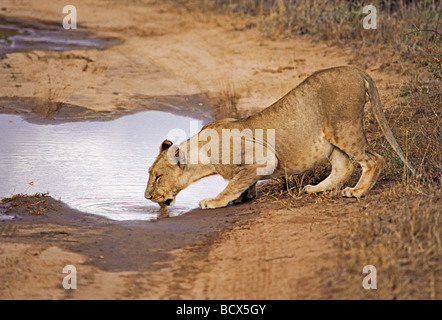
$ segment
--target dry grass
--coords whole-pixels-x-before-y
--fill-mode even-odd
[[[33,112],[46,119],[53,119],[57,113],[64,105],[63,101],[64,101],[62,92],[69,86],[65,85],[62,87],[52,79],[52,77],[48,74],[46,77],[48,85],[39,85],[35,90],[34,96],[41,96],[40,98],[36,98],[32,110]],[[41,81],[41,82],[45,83],[44,76]]]
[[[442,128],[441,109],[442,99],[441,95],[442,89],[442,83],[434,84],[433,89],[425,89],[418,83],[411,82],[403,86],[402,90],[406,90],[406,96],[398,98],[399,104],[384,111],[390,126],[396,138],[403,149],[407,157],[428,180],[432,182],[440,182],[442,175],[442,144]],[[365,118],[365,128],[369,142],[375,149],[380,154],[385,158],[386,162],[381,178],[385,180],[393,180],[405,182],[412,180],[409,172],[386,140],[372,114],[369,112]]]
[[[217,93],[213,93],[208,96],[210,100],[212,108],[212,112],[215,118],[215,119],[230,118],[240,118],[241,116],[238,111],[237,104],[242,94],[236,89],[232,83],[226,83],[221,91]]]
[[[403,197],[381,207],[374,208],[367,212],[366,216],[355,218],[348,225],[347,229],[342,231],[337,240],[337,244],[340,249],[339,267],[333,272],[335,276],[333,298],[396,299],[442,299],[442,231],[441,194],[440,190],[428,195],[422,195],[410,194],[411,199]],[[374,265],[377,269],[377,290],[368,290],[362,289],[362,268],[366,265]]]
[[[11,197],[1,199],[1,203],[6,207],[6,213],[12,208],[15,210],[22,208],[31,215],[43,215],[48,208],[49,204],[47,197],[48,193],[37,193],[33,195],[19,194],[14,195]]]
[[[311,173],[302,176],[265,182],[258,187],[259,197],[256,202],[274,202],[286,208],[294,208],[318,204],[322,205],[329,215],[338,219],[339,233],[331,239],[337,249],[337,266],[324,268],[316,274],[322,284],[321,294],[324,299],[442,299],[442,189],[415,180],[407,183],[387,182],[378,184],[368,197],[355,202],[342,198],[337,190],[315,195],[302,194],[302,188],[307,184],[320,180],[326,170]],[[377,270],[377,290],[365,290],[362,286],[362,281],[366,274],[361,273],[365,265],[374,265]],[[342,207],[346,213],[342,215]],[[351,180],[355,181],[355,175]]]
[[[435,0],[385,0],[363,1],[336,0],[332,1],[306,0],[243,0],[239,1],[225,0],[212,1],[208,0],[176,0],[172,2],[181,4],[191,11],[202,10],[243,17],[243,28],[259,28],[265,36],[272,38],[290,37],[304,35],[312,36],[316,39],[326,40],[338,45],[342,44],[351,45],[355,50],[359,61],[362,56],[367,63],[381,61],[385,67],[403,68],[405,63],[418,63],[423,62],[431,68],[427,63],[432,63],[440,79],[440,60],[437,53],[440,47],[437,43],[442,32],[438,31],[442,22],[440,15],[442,7],[440,2]],[[377,10],[377,30],[366,30],[362,28],[362,20],[367,15],[362,12],[363,7],[369,4],[374,5]],[[426,61],[422,61],[422,56],[426,56]]]

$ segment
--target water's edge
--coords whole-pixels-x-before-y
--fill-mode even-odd
[[[0,153],[4,155],[0,160],[0,170],[4,172],[0,192],[0,197],[8,197],[16,193],[31,194],[38,192],[47,192],[56,199],[60,199],[72,208],[88,213],[98,214],[114,220],[149,220],[158,218],[159,206],[144,199],[144,190],[148,176],[147,170],[157,156],[159,146],[172,129],[181,129],[190,136],[191,126],[195,127],[196,119],[173,115],[169,113],[154,111],[146,111],[105,122],[79,122],[39,125],[26,122],[18,115],[0,115]],[[227,183],[219,176],[212,176],[196,182],[180,193],[177,198],[176,206],[169,207],[170,216],[182,214],[197,207],[199,200],[217,195]],[[202,126],[201,121],[197,125]]]

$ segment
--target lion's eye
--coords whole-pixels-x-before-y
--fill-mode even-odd
[[[155,182],[159,182],[159,181],[161,177],[161,176],[162,175],[158,176],[155,178]]]

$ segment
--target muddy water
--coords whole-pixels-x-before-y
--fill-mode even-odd
[[[103,49],[122,42],[116,39],[95,37],[88,32],[80,30],[65,30],[60,23],[34,21],[0,15],[0,54],[12,52],[36,50],[57,50],[90,49]]]
[[[104,216],[116,220],[149,220],[157,218],[159,211],[158,205],[144,199],[144,192],[148,176],[148,167],[152,164],[158,153],[158,147],[172,129],[182,129],[189,135],[190,131],[194,131],[199,123],[190,118],[157,111],[147,111],[105,122],[76,122],[45,125],[33,124],[25,121],[18,115],[0,115],[0,197],[7,197],[20,193],[32,194],[38,192],[48,192],[54,197],[81,211]],[[179,194],[175,205],[168,208],[169,216],[178,215],[197,207],[200,199],[216,196],[227,184],[220,176],[212,176],[198,181]]]

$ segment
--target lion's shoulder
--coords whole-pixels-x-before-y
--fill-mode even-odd
[[[201,131],[205,129],[215,128],[217,127],[221,127],[228,123],[239,121],[237,119],[233,118],[224,118],[207,124],[202,127]]]

